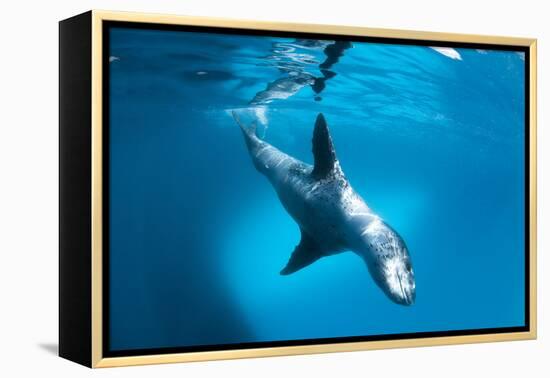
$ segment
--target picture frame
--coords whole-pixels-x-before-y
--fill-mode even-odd
[[[411,31],[345,26],[281,23],[93,10],[60,22],[59,44],[60,184],[59,287],[59,355],[91,368],[165,363],[379,349],[535,339],[537,326],[536,266],[536,39]],[[454,48],[477,50],[481,53],[487,49],[523,53],[524,114],[521,146],[524,162],[524,230],[524,266],[520,269],[524,279],[522,292],[524,323],[520,326],[402,332],[389,334],[347,335],[250,342],[246,341],[204,346],[172,345],[110,350],[109,337],[114,328],[109,310],[109,281],[117,278],[110,269],[108,249],[112,230],[108,226],[110,211],[109,140],[110,84],[110,63],[120,58],[110,54],[111,37],[108,32],[114,27],[180,33],[198,32],[226,36],[270,36],[316,40],[329,40],[409,46],[434,47],[436,51],[449,57]],[[407,305],[414,301],[413,294],[403,293]],[[315,170],[318,164],[314,141]],[[197,70],[196,75],[208,74]],[[190,80],[186,75],[183,84]]]

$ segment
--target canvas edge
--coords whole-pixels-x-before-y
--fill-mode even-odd
[[[314,24],[303,24],[173,15],[93,10],[92,15],[92,229],[92,367],[96,368],[154,364],[293,355],[413,347],[523,340],[532,340],[537,338],[536,257],[537,220],[536,207],[536,176],[537,172],[536,157],[536,52],[537,40],[533,38],[525,38],[401,30]],[[529,132],[530,154],[530,236],[530,267],[530,329],[526,332],[439,337],[395,340],[262,348],[203,352],[182,353],[103,358],[102,319],[102,146],[102,21],[116,21],[235,28],[257,30],[321,33],[340,35],[364,36],[447,42],[474,43],[528,47],[530,56],[530,99],[529,110],[530,128]]]
[[[90,120],[91,56],[91,12],[86,12],[62,21],[58,23],[59,61],[58,96],[59,136],[59,203],[58,290],[59,299],[58,308],[58,356],[89,367],[91,366],[91,306],[90,299],[91,295],[90,244],[91,240],[90,223],[91,219],[90,206],[91,190],[90,186],[91,144],[90,136],[91,128]]]

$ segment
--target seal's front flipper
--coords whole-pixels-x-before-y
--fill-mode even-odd
[[[289,275],[311,264],[323,256],[321,250],[315,241],[306,233],[301,228],[301,240],[293,252],[285,268],[279,273],[282,275]]]

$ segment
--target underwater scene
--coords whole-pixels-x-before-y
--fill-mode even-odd
[[[108,35],[108,139],[109,143],[108,344],[109,351],[226,345],[350,337],[475,330],[525,326],[525,55],[518,51],[416,45],[346,40],[329,40],[111,26]]]

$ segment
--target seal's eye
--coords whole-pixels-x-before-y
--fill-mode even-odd
[[[406,260],[405,263],[405,268],[407,271],[411,271],[412,270],[412,266],[410,261],[408,260]]]

